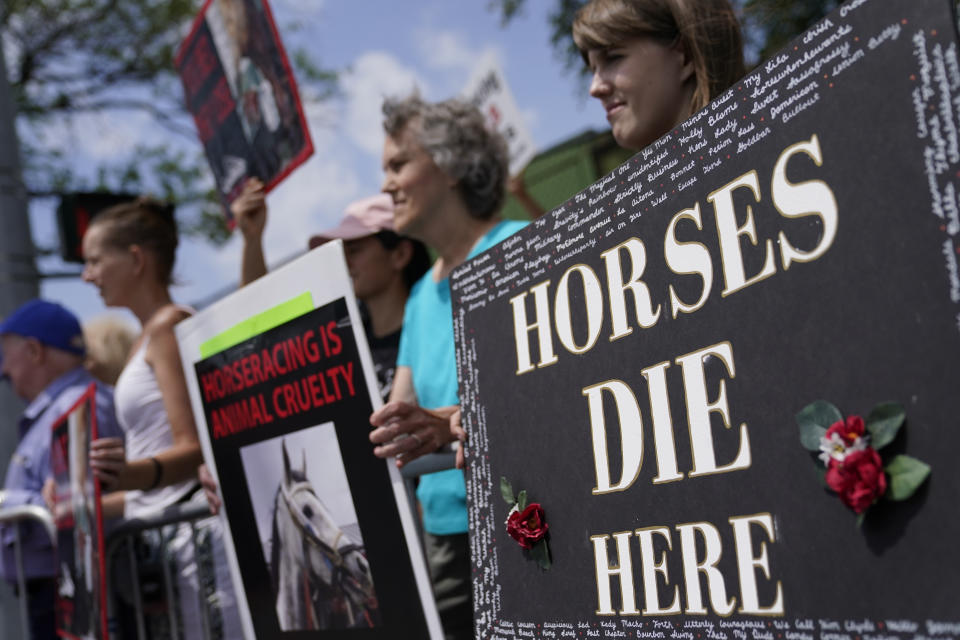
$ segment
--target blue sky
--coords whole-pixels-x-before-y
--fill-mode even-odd
[[[304,45],[324,66],[342,70],[342,96],[333,102],[309,105],[307,111],[316,154],[269,195],[270,219],[265,239],[268,263],[274,263],[303,249],[307,237],[313,232],[336,223],[346,203],[378,191],[381,183],[380,152],[382,141],[379,112],[382,96],[404,94],[416,85],[427,99],[442,99],[457,94],[468,79],[477,59],[490,49],[496,53],[537,147],[542,150],[588,128],[603,129],[607,126],[601,107],[580,93],[577,79],[565,70],[550,45],[546,13],[551,3],[545,0],[531,0],[526,12],[502,29],[497,15],[487,9],[487,0],[409,0],[400,3],[383,0],[273,0],[272,7],[287,48]],[[200,302],[236,283],[239,272],[240,241],[236,236],[224,247],[216,248],[196,239],[181,242],[175,274],[180,284],[174,287],[174,296],[179,303]],[[151,127],[145,118],[104,114],[61,125],[79,162],[91,166],[137,144],[166,134]],[[44,281],[41,295],[62,302],[86,319],[106,312],[95,289],[75,278]],[[35,239],[43,246],[56,244],[52,201],[37,201],[30,210]],[[44,270],[58,270],[57,259],[43,261]]]

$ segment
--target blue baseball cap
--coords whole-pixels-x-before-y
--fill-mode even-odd
[[[35,339],[46,345],[81,356],[85,355],[85,344],[80,323],[74,314],[59,304],[40,299],[34,299],[22,305],[0,323],[0,335],[12,334]]]

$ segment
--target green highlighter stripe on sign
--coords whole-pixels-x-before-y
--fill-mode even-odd
[[[310,292],[306,292],[298,296],[257,314],[224,331],[199,345],[201,359],[205,359],[240,343],[252,337],[265,332],[313,310],[314,306]]]

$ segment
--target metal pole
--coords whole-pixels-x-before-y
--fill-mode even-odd
[[[131,582],[135,607],[135,611],[138,639],[143,640],[147,639],[144,615],[142,595],[140,587],[140,578],[136,554],[134,548],[134,539],[132,534],[127,539],[127,545]]]
[[[2,42],[0,38],[0,219],[3,231],[0,235],[0,317],[4,317],[27,300],[38,296],[38,274],[34,259],[34,248],[30,232],[26,192],[23,186],[18,141],[15,128],[15,112],[6,73],[6,64]],[[0,424],[5,425],[0,431],[0,473],[5,477],[8,462],[17,445],[18,434],[14,426],[24,406],[5,383],[0,388]],[[10,637],[18,637],[21,632],[17,604],[11,589],[0,588],[0,625]],[[0,8],[6,3],[0,0]]]
[[[17,523],[14,530],[15,536],[15,555],[18,585],[20,618],[24,625],[23,632],[23,638],[26,640],[31,640],[31,633],[28,621],[28,613],[26,583],[22,555],[22,547],[19,524]]]
[[[163,580],[166,592],[168,621],[170,626],[169,631],[170,640],[179,640],[179,621],[183,620],[182,612],[178,615],[181,610],[180,604],[181,600],[177,596],[174,582],[175,578],[171,569],[171,562],[173,562],[179,578],[181,568],[177,559],[175,551],[170,551],[171,542],[176,537],[177,527],[173,527],[168,537],[162,528],[160,532],[161,542],[159,550],[163,573]],[[189,633],[189,629],[184,629],[184,633]]]
[[[198,542],[198,534],[195,521],[191,521],[189,524],[191,530],[190,543],[192,547],[193,559],[195,565],[197,586],[199,600],[198,604],[200,613],[204,640],[210,640],[211,634],[210,613],[209,611],[210,601],[206,592],[206,587],[205,580],[213,577],[206,574],[206,566],[200,562],[200,550]]]
[[[0,314],[5,315],[26,301],[37,296],[39,279],[35,262],[36,254],[30,231],[26,190],[22,181],[22,172],[19,154],[19,145],[15,127],[15,110],[6,73],[6,63],[2,46],[0,46],[0,218],[3,222],[3,232],[0,236]]]
[[[19,617],[11,611],[5,618],[0,619],[3,624],[0,628],[11,635],[3,635],[3,638],[19,636],[26,640],[30,639],[30,629],[28,621],[28,609],[26,597],[26,575],[24,569],[22,537],[20,527],[21,523],[29,523],[43,528],[49,541],[53,543],[56,538],[56,530],[50,512],[44,508],[33,505],[21,505],[0,510],[0,522],[14,527],[14,559],[18,592],[22,595],[19,599]],[[17,610],[17,604],[11,593],[9,605],[12,610]]]

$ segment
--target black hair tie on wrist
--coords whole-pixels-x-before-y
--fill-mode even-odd
[[[150,457],[150,461],[153,463],[154,471],[154,479],[151,485],[145,490],[150,491],[157,488],[161,483],[163,475],[163,467],[160,461],[155,457]]]

